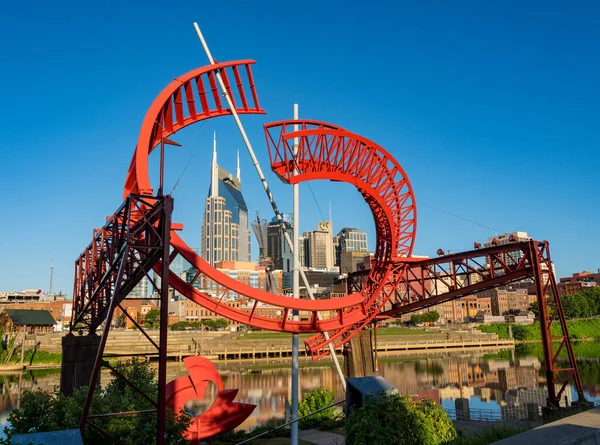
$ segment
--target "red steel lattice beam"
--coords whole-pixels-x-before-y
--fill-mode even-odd
[[[396,280],[397,284],[393,289],[387,289],[390,293],[388,306],[376,317],[380,319],[396,317],[479,292],[523,280],[531,280],[535,283],[538,302],[541,334],[544,353],[544,363],[550,404],[559,407],[561,396],[569,383],[573,383],[580,401],[585,400],[577,366],[553,272],[548,242],[531,240],[464,252],[428,259],[410,262]],[[366,281],[366,272],[352,274],[347,285],[352,289],[360,289]],[[326,353],[322,347],[311,352],[317,356]],[[559,353],[566,350],[567,358],[559,360]],[[561,367],[561,361],[567,365]]]
[[[79,426],[82,433],[89,426],[117,444],[122,441],[108,433],[102,426],[102,420],[110,417],[157,413],[157,445],[164,445],[166,438],[166,375],[169,286],[168,279],[162,280],[160,294],[160,337],[158,345],[145,333],[140,325],[136,324],[155,348],[159,359],[158,382],[158,394],[147,394],[113,368],[102,358],[111,327],[114,313],[126,296],[157,263],[167,264],[170,248],[171,217],[173,208],[173,199],[169,196],[154,197],[150,196],[130,195],[101,230],[96,231],[92,242],[76,262],[75,289],[72,320],[70,326],[71,333],[83,324],[92,335],[103,322],[103,331],[97,351]],[[90,415],[92,397],[98,386],[102,366],[108,367],[145,399],[152,409],[123,413],[105,413]]]

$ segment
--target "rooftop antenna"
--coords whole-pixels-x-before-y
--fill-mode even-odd
[[[239,182],[240,181],[241,183],[240,169],[240,165],[239,148],[237,151],[237,161],[236,176]]]
[[[49,293],[49,295],[52,295],[53,293],[53,273],[54,269],[53,260],[51,260],[50,273]]]

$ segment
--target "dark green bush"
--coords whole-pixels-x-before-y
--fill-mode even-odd
[[[449,443],[457,437],[457,433],[451,421],[441,406],[430,400],[426,399],[415,401],[409,397],[395,394],[369,398],[362,407],[351,411],[346,423],[346,440],[349,445],[434,445]]]

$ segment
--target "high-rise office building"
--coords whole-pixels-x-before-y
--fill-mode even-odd
[[[150,282],[148,276],[144,275],[140,282],[128,293],[127,297],[134,299],[142,299],[149,298]]]
[[[216,137],[215,137],[211,167],[211,182],[208,196],[205,202],[204,220],[201,233],[201,256],[212,265],[221,261],[251,261],[251,235],[248,225],[248,209],[242,193],[242,185],[240,177],[239,156],[238,153],[237,167],[235,176],[217,164]]]
[[[299,254],[299,258],[300,266],[305,268],[309,268],[309,253],[310,251],[308,235],[306,235],[310,232],[305,232],[301,237],[300,235],[298,240]]]
[[[308,238],[309,250],[308,254],[309,260],[309,266],[314,269],[330,269],[334,267],[334,255],[332,231],[331,223],[328,221],[318,222],[318,229],[308,233]]]
[[[336,257],[335,261],[337,266],[342,266],[342,254],[348,252],[368,252],[367,232],[353,228],[344,227],[336,236],[333,241],[335,248]],[[351,257],[350,255],[346,255],[347,259]],[[346,271],[342,270],[340,271],[343,273]]]
[[[272,259],[273,263],[272,269],[287,272],[293,271],[293,254],[286,241],[284,234],[287,232],[292,240],[293,238],[293,214],[287,213],[282,213],[282,218],[285,225],[285,229],[282,228],[276,217],[274,217],[267,227],[267,255]]]

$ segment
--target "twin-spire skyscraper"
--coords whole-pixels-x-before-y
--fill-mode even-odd
[[[213,150],[210,174],[211,178],[209,192],[205,202],[204,220],[201,231],[201,256],[212,265],[222,261],[251,261],[251,235],[248,225],[248,209],[242,193],[242,186],[240,173],[239,152],[237,158],[237,167],[235,176],[217,164],[216,133],[213,142]]]

